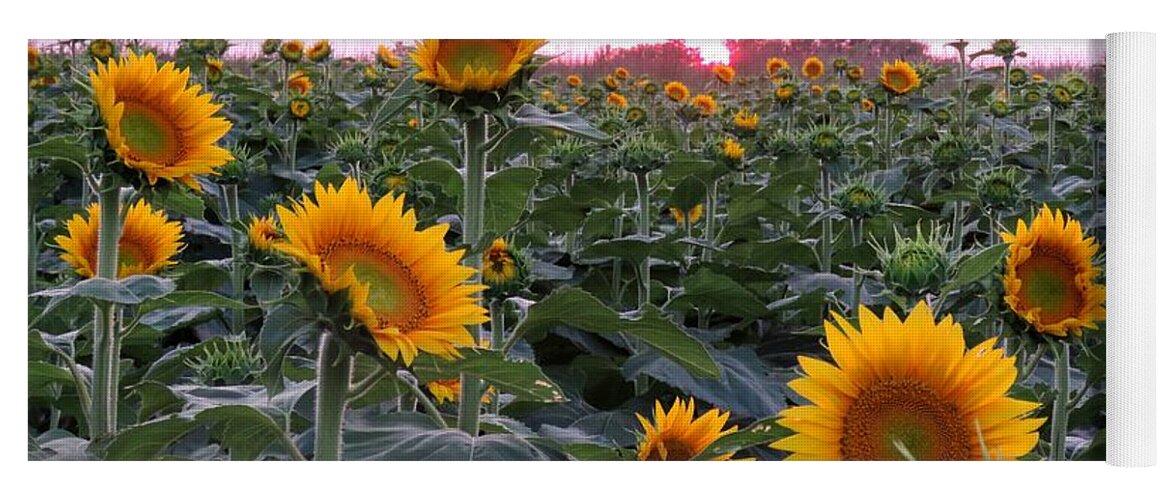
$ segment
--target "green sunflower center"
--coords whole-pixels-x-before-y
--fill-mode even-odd
[[[875,383],[860,394],[845,414],[841,444],[842,457],[847,460],[906,460],[908,454],[916,460],[965,460],[971,457],[969,426],[964,420],[955,404],[944,400],[923,383],[915,380],[888,380]]]
[[[374,312],[378,320],[378,328],[395,327],[404,332],[418,329],[429,312],[425,286],[411,270],[396,256],[363,243],[342,242],[328,248],[322,255],[323,262],[336,273],[351,269],[359,282],[369,285],[367,304]]]
[[[162,164],[172,164],[182,153],[182,139],[180,131],[160,112],[150,107],[136,102],[126,101],[123,115],[120,124],[125,141],[130,149],[130,155],[136,159]]]
[[[486,69],[492,71],[504,68],[510,61],[514,52],[513,48],[508,42],[501,40],[447,40],[441,45],[437,59],[442,65],[455,75],[461,74],[465,67],[470,67],[474,70]]]
[[[900,90],[905,89],[908,85],[908,80],[906,75],[899,71],[894,71],[888,74],[888,85],[895,90]]]
[[[1025,310],[1039,308],[1041,321],[1047,323],[1055,323],[1070,317],[1076,317],[1081,306],[1082,298],[1077,283],[1077,269],[1059,256],[1047,254],[1034,250],[1034,254],[1017,268],[1017,272],[1021,282],[1021,297]]]

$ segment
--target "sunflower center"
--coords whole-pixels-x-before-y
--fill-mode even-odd
[[[491,72],[506,66],[516,51],[510,42],[503,40],[445,40],[440,47],[437,59],[442,65],[455,75],[461,74],[465,67],[470,67],[474,70],[486,69]]]
[[[1021,296],[1025,310],[1040,308],[1040,320],[1047,323],[1057,322],[1063,319],[1076,316],[1082,304],[1082,298],[1077,285],[1077,270],[1060,256],[1046,253],[1043,249],[1037,248],[1032,256],[1019,266],[1017,270],[1022,285]]]
[[[908,84],[908,80],[905,74],[901,72],[896,71],[889,74],[888,77],[888,82],[891,87],[895,89],[900,90],[906,88]]]
[[[146,248],[145,248],[137,242],[131,241],[126,241],[124,238],[119,244],[118,258],[119,264],[119,269],[129,268],[133,270],[150,261],[150,257]]]
[[[352,270],[359,282],[369,285],[369,294],[366,305],[372,309],[378,320],[378,329],[394,327],[403,332],[412,331],[421,326],[428,313],[428,302],[423,283],[397,256],[379,249],[369,243],[341,240],[329,245],[321,255],[322,261],[335,272],[343,272],[348,269]]]
[[[692,446],[686,442],[676,439],[667,438],[659,442],[656,452],[653,456],[657,456],[658,460],[665,461],[686,461],[692,459],[695,455]]]
[[[167,117],[155,109],[134,101],[124,101],[125,108],[120,125],[126,142],[130,148],[130,155],[135,159],[161,164],[170,164],[179,158],[183,151],[181,133]]]
[[[916,460],[965,460],[971,457],[969,426],[962,418],[956,405],[942,399],[932,390],[921,382],[913,380],[886,380],[874,384],[861,393],[846,413],[841,448],[842,457],[847,460],[902,460],[906,458],[902,448]]]

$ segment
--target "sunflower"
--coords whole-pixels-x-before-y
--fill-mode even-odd
[[[690,96],[690,91],[686,85],[678,81],[673,81],[668,83],[664,87],[664,92],[670,99],[676,102],[682,102],[687,100]]]
[[[426,388],[435,398],[437,404],[443,404],[448,401],[453,402],[457,401],[459,397],[461,382],[458,377],[453,379],[437,380],[426,383]]]
[[[823,62],[818,56],[809,56],[804,62],[802,66],[802,73],[808,80],[818,80],[823,75],[825,67]]]
[[[169,221],[164,211],[154,211],[144,199],[125,210],[122,233],[118,244],[119,268],[118,279],[134,275],[153,274],[168,266],[175,264],[174,258],[181,249],[182,227],[178,221]],[[96,276],[99,231],[101,226],[100,207],[96,202],[88,207],[86,217],[76,213],[66,224],[67,234],[55,237],[55,243],[65,251],[61,258],[72,266],[79,275],[89,278]]]
[[[307,95],[313,87],[312,81],[309,77],[307,72],[303,70],[297,70],[292,73],[289,78],[287,84],[289,89],[301,95]]]
[[[299,62],[303,56],[304,46],[303,42],[299,40],[290,40],[281,45],[280,50],[280,55],[286,62],[293,63]]]
[[[607,75],[604,80],[605,86],[611,90],[615,90],[619,88],[619,83],[617,79],[612,75]]]
[[[693,225],[699,222],[704,212],[704,207],[702,203],[701,204],[697,204],[687,211],[687,222]],[[670,214],[678,226],[684,226],[684,211],[675,207],[670,207],[669,210]]]
[[[297,97],[290,100],[288,107],[290,113],[296,120],[306,120],[313,110],[311,102],[309,100],[302,97]]]
[[[626,97],[616,92],[610,92],[607,97],[607,103],[615,106],[619,108],[625,108],[628,104]]]
[[[41,64],[39,50],[35,47],[29,44],[28,49],[28,72],[30,76],[40,70]]]
[[[745,152],[745,148],[738,142],[734,139],[729,137],[723,140],[720,145],[720,149],[723,156],[729,160],[736,161],[743,159]]]
[[[757,129],[760,119],[760,115],[758,114],[742,108],[733,117],[733,124],[738,129],[752,131]]]
[[[132,53],[118,61],[112,59],[89,73],[93,94],[106,125],[106,136],[110,147],[125,165],[144,172],[153,186],[160,178],[170,181],[179,181],[199,191],[194,175],[216,175],[215,169],[234,158],[227,150],[214,144],[233,127],[227,119],[213,116],[222,105],[212,104],[210,94],[200,94],[200,85],[188,86],[189,69],[178,70],[171,61],[159,67],[152,53],[141,56]]]
[[[109,39],[97,39],[90,42],[87,51],[91,58],[95,59],[101,62],[106,62],[107,60],[115,55],[115,46]]]
[[[645,436],[638,446],[638,459],[645,461],[683,461],[693,459],[719,438],[738,431],[738,426],[723,429],[731,414],[714,408],[695,419],[696,406],[693,398],[686,402],[677,397],[669,412],[664,410],[662,403],[656,400],[653,423],[636,412],[636,416],[643,428]],[[713,458],[721,461],[731,459],[732,453]]]
[[[248,226],[248,232],[250,245],[257,250],[268,251],[272,249],[275,242],[282,239],[282,235],[273,217],[267,216],[257,217],[253,216]]]
[[[1005,301],[1013,311],[1040,332],[1061,337],[1071,334],[1080,335],[1083,328],[1098,329],[1096,322],[1105,319],[1105,286],[1095,282],[1103,270],[1091,262],[1099,247],[1093,237],[1084,237],[1080,222],[1045,204],[1028,227],[1023,220],[1018,220],[1016,234],[1002,233],[1003,240],[1009,244],[1006,268],[1003,280],[1005,291]]]
[[[206,66],[206,78],[209,83],[216,83],[222,78],[224,65],[223,61],[220,59],[212,57],[208,57],[205,62]]]
[[[329,58],[332,53],[332,49],[329,40],[320,40],[305,52],[306,57],[311,61],[316,62],[320,62]]]
[[[784,59],[776,57],[770,57],[766,63],[766,72],[769,77],[777,76],[778,72],[785,69],[789,69],[789,63]]]
[[[896,60],[895,64],[884,63],[881,69],[881,74],[880,81],[885,88],[894,95],[902,95],[913,90],[919,86],[921,82],[920,76],[913,66],[902,60]]]
[[[797,86],[791,83],[786,83],[777,87],[774,92],[774,96],[780,103],[790,103],[796,94],[798,89]]]
[[[348,289],[352,316],[366,326],[379,348],[392,359],[401,358],[409,366],[420,351],[450,358],[458,356],[456,347],[474,345],[466,326],[484,323],[486,311],[479,305],[475,294],[486,287],[464,283],[476,270],[459,264],[463,251],[446,251],[444,239],[448,226],[441,223],[418,232],[415,228],[417,221],[413,210],[404,211],[404,195],[386,196],[374,203],[353,179],[347,179],[339,189],[315,184],[315,201],[305,195],[290,207],[278,206],[277,210],[287,241],[275,242],[274,247],[300,261],[318,278],[327,292],[333,293]]]
[[[861,329],[857,329],[844,318],[833,312],[835,324],[825,321],[826,341],[833,363],[805,356],[797,357],[804,375],[788,385],[812,404],[787,408],[780,413],[780,424],[796,433],[773,443],[770,447],[791,452],[791,460],[898,460],[910,457],[919,460],[1015,459],[1032,451],[1038,441],[1037,430],[1046,420],[1028,416],[1041,405],[1007,396],[1017,377],[1014,357],[1005,357],[1004,350],[994,348],[1000,337],[991,338],[970,349],[965,349],[963,329],[948,316],[936,324],[930,307],[920,301],[903,322],[889,307],[881,320],[865,306],[859,309]]]
[[[567,84],[572,88],[577,88],[582,84],[582,80],[580,76],[575,74],[570,74],[566,79]]]
[[[694,96],[691,101],[691,105],[698,109],[703,116],[710,116],[716,113],[718,109],[718,105],[716,101],[712,96],[706,94]]]
[[[874,111],[875,106],[874,102],[870,99],[862,99],[861,104],[861,109],[866,112]]]
[[[810,93],[811,95],[816,97],[822,95],[822,94],[824,90],[823,89],[820,85],[812,85],[810,88]]]
[[[502,238],[497,238],[488,249],[484,252],[482,266],[483,281],[490,285],[501,285],[512,281],[517,275],[517,263],[507,242]]]
[[[730,84],[734,80],[735,74],[735,70],[731,66],[720,64],[716,64],[713,69],[714,74],[719,81],[725,84]]]
[[[413,129],[417,129],[419,125],[419,122],[417,118],[416,118],[411,117],[407,122],[407,126]]]
[[[1034,73],[1031,77],[1032,81],[1036,83],[1042,83],[1046,81],[1046,77],[1043,74],[1039,73]]]
[[[379,63],[390,69],[396,69],[402,66],[402,59],[393,53],[389,48],[384,45],[379,45],[376,54]]]
[[[414,77],[417,81],[427,83],[456,94],[468,91],[491,92],[505,86],[530,60],[538,49],[545,44],[545,40],[506,39],[478,40],[469,39],[451,40],[428,39],[419,41],[410,56],[420,70]]]
[[[847,78],[852,82],[858,82],[864,77],[865,71],[864,67],[856,65],[848,68],[846,72]]]
[[[584,96],[579,95],[574,98],[574,100],[575,104],[579,106],[583,106],[589,102],[588,98]]]
[[[619,79],[624,80],[630,77],[630,73],[625,67],[619,67],[614,70],[614,76]]]

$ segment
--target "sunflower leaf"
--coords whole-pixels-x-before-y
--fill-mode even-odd
[[[513,130],[530,127],[552,128],[584,138],[599,141],[605,140],[609,137],[606,133],[594,127],[587,121],[575,113],[551,113],[531,104],[525,104],[512,116]]]
[[[553,403],[566,401],[565,393],[532,362],[507,359],[498,351],[474,349],[460,349],[461,358],[449,361],[431,355],[421,355],[413,365],[413,371],[424,383],[436,380],[459,378],[461,373],[467,373],[485,381],[499,391],[516,396],[519,400]]]
[[[536,185],[541,172],[535,168],[525,167],[513,167],[497,172],[486,179],[486,192],[484,230],[487,234],[502,234],[510,230],[524,212],[533,189]]]
[[[944,287],[949,291],[957,289],[965,285],[978,281],[994,271],[1002,261],[1009,245],[1001,243],[988,248],[962,261],[958,265],[955,279]]]
[[[757,421],[743,429],[718,439],[692,459],[698,461],[710,460],[719,456],[737,452],[744,449],[766,444],[773,442],[793,434],[790,430],[778,424],[776,417],[769,417]]]

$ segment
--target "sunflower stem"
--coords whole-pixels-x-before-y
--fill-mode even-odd
[[[822,222],[822,227],[820,264],[821,272],[828,273],[831,271],[831,266],[833,238],[832,219],[829,215],[824,215]],[[819,164],[821,172],[821,192],[822,209],[825,213],[830,210],[830,177],[828,169],[824,161],[819,160]]]
[[[507,303],[501,300],[495,299],[490,302],[489,309],[491,332],[491,348],[499,350],[504,345],[505,329],[505,314]],[[499,393],[493,392],[490,396],[490,403],[491,413],[498,414],[500,407]],[[502,356],[507,355],[503,351]]]
[[[861,302],[861,295],[864,279],[864,275],[860,272],[857,264],[855,264],[853,272],[853,298],[851,311],[857,316]],[[851,236],[852,234],[852,244],[855,248],[861,245],[864,240],[864,219],[860,218],[852,219]]]
[[[1056,106],[1051,103],[1049,107],[1047,137],[1046,175],[1048,175],[1052,172],[1054,165],[1055,122]]]
[[[649,239],[651,220],[650,191],[648,179],[648,172],[640,171],[635,174],[639,203],[638,235]],[[639,280],[640,278],[639,299],[640,308],[649,303],[650,299],[651,278],[650,273],[650,257],[649,255],[640,263]]]
[[[341,461],[343,421],[349,391],[353,357],[346,347],[327,332],[323,332],[319,342],[316,372],[317,382],[316,391],[314,461]]]
[[[488,114],[470,119],[464,123],[464,156],[465,182],[462,242],[470,248],[465,257],[465,264],[479,271],[482,267],[482,252],[480,248],[484,224],[485,188],[485,180],[487,157],[486,145],[488,141]],[[462,372],[460,376],[461,388],[457,424],[459,429],[473,436],[478,435],[481,391],[481,380]],[[468,326],[473,341],[478,343],[481,337],[481,325]],[[474,285],[481,284],[482,278],[478,271],[471,280]]]
[[[230,275],[233,298],[237,300],[243,300],[244,290],[244,268],[245,264],[243,252],[244,251],[240,231],[233,227],[240,219],[238,188],[237,183],[221,184],[225,222],[229,223],[231,251],[231,270]],[[241,335],[244,330],[244,312],[240,310],[232,310],[230,326],[232,335]]]
[[[612,264],[612,295],[615,308],[620,308],[622,303],[622,261],[620,257],[615,257]],[[619,214],[615,220],[615,226],[614,239],[621,238],[624,232],[625,204],[625,192],[619,194],[616,204]]]
[[[414,397],[415,401],[422,404],[425,412],[439,428],[447,428],[447,424],[438,410],[427,395],[419,388],[417,379],[407,370],[400,370],[396,372],[396,377],[408,387]],[[415,411],[414,405],[412,405],[411,412]],[[400,407],[400,412],[404,409]],[[400,403],[402,402],[402,398],[400,398]]]
[[[112,436],[117,430],[120,345],[120,334],[117,321],[117,308],[115,304],[103,301],[95,305],[94,316],[93,394],[90,425],[91,438],[95,439]],[[115,175],[107,172],[102,179],[99,193],[100,213],[100,223],[98,239],[97,277],[113,280],[118,279],[118,244],[122,231],[122,219],[120,207],[120,183]]]
[[[1054,355],[1054,391],[1053,414],[1051,420],[1050,461],[1061,461],[1066,459],[1065,452],[1065,443],[1068,425],[1069,383],[1070,369],[1069,362],[1070,352],[1068,343],[1063,341],[1050,341]]]
[[[719,179],[715,179],[709,187],[706,198],[704,229],[704,240],[708,243],[709,247],[716,245],[716,234],[715,232],[718,195]],[[701,253],[701,260],[704,262],[710,262],[712,258],[712,248],[704,247]]]

